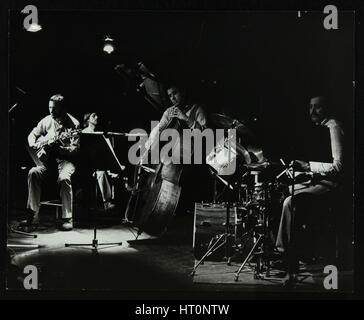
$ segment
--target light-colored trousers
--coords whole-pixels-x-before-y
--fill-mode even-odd
[[[96,171],[96,175],[98,183],[101,193],[103,201],[103,202],[107,202],[112,200],[112,191],[108,177],[107,172],[105,171]]]
[[[75,165],[69,161],[63,160],[57,160],[58,168],[58,177],[57,181],[59,186],[60,191],[60,195],[62,203],[62,218],[72,218],[72,205],[73,197],[71,179],[72,174],[75,172]],[[44,178],[48,171],[48,168],[44,166],[38,166],[30,169],[28,175],[28,196],[27,207],[33,211],[38,215],[40,207],[41,196],[42,182]]]
[[[292,196],[288,196],[284,201],[282,211],[279,228],[276,241],[276,246],[279,251],[285,253],[290,270],[294,272],[298,272],[298,262],[301,252],[302,247],[301,231],[304,224],[309,223],[314,225],[319,224],[320,218],[320,211],[329,204],[330,199],[335,196],[338,184],[328,181],[323,181],[322,184],[317,184],[295,191],[294,195],[294,199],[292,202]]]

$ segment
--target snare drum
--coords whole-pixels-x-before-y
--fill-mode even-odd
[[[250,202],[255,203],[264,203],[267,198],[267,193],[268,191],[266,187],[263,183],[258,183],[256,184],[255,184],[252,191],[251,192],[250,198]]]
[[[248,187],[248,202],[250,205],[254,204],[258,205],[259,204],[264,204],[266,200],[270,199],[269,198],[269,195],[270,183],[264,182],[262,176],[262,172],[260,171],[251,171],[250,173],[250,177]]]

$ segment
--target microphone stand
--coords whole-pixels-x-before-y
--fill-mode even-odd
[[[15,144],[15,121],[14,110],[19,106],[19,102],[16,102],[8,111],[8,115],[10,118],[9,140],[8,140],[10,152],[12,154],[14,154]],[[32,238],[37,238],[37,235],[35,234],[30,233],[18,230],[15,230],[7,221],[7,229],[8,235],[12,233],[21,235]],[[7,244],[8,249],[9,248],[39,248],[40,246],[36,244]],[[21,93],[25,95],[26,93],[25,91],[17,87],[16,87]],[[13,170],[11,170],[11,173],[13,173]]]

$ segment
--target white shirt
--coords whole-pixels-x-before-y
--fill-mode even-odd
[[[309,162],[310,166],[310,171],[324,176],[330,176],[335,175],[341,173],[343,169],[344,155],[344,132],[341,125],[337,120],[333,119],[326,119],[320,124],[329,128],[331,145],[332,155],[332,162],[329,163],[325,162]]]
[[[43,141],[57,137],[61,132],[68,132],[75,129],[78,129],[80,125],[77,119],[71,115],[67,113],[64,118],[60,120],[56,120],[50,115],[47,116],[40,120],[36,127],[31,131],[28,137],[28,143],[30,147],[36,147],[38,142]],[[72,151],[79,147],[79,140],[77,136],[69,138],[65,143],[65,147]]]

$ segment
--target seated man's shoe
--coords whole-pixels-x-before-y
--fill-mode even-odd
[[[24,224],[26,225],[19,225],[17,229],[19,231],[21,231],[27,233],[32,233],[38,230],[39,228],[39,224],[32,224],[28,225]]]
[[[19,224],[18,228],[20,231],[27,232],[27,233],[32,232],[38,229],[39,225],[39,218],[38,213],[34,212],[31,210],[27,210],[26,217],[25,219],[19,222]]]
[[[113,202],[107,201],[105,202],[104,203],[104,207],[105,211],[111,211],[115,209],[115,204],[111,203]]]
[[[70,219],[62,219],[61,225],[60,228],[61,231],[69,231],[73,229],[73,223],[72,218],[68,218]]]
[[[299,281],[298,279],[297,274],[289,274],[288,279],[285,280],[283,284],[283,287],[287,289],[292,289],[296,288]]]
[[[270,264],[271,268],[279,270],[287,270],[287,265],[285,261],[283,260],[274,260],[276,261],[271,261]]]

